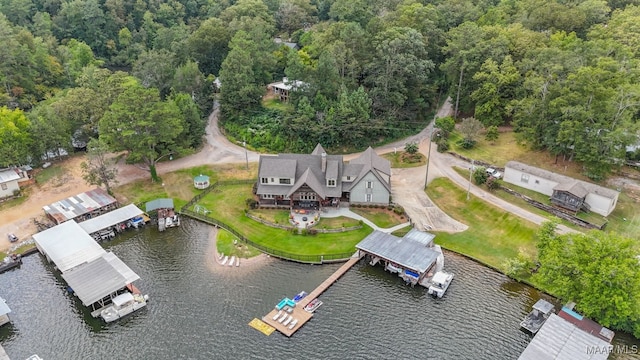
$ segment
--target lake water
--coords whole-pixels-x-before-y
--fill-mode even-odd
[[[290,339],[276,332],[268,337],[246,325],[255,317],[261,318],[284,296],[292,297],[301,290],[311,291],[341,265],[306,265],[272,259],[258,265],[212,269],[207,253],[209,247],[209,227],[187,219],[180,228],[160,233],[151,228],[135,230],[106,245],[142,277],[135,284],[152,298],[146,309],[111,325],[92,318],[75,297],[67,294],[65,284],[49,264],[38,255],[26,257],[20,269],[0,275],[0,296],[4,297],[13,311],[11,324],[0,328],[0,341],[12,360],[23,359],[35,353],[46,359],[347,359],[516,359],[532,338],[519,330],[519,323],[541,295],[536,290],[515,282],[496,272],[458,255],[446,253],[445,268],[457,275],[444,298],[436,300],[426,294],[426,289],[408,287],[396,276],[361,262],[355,266],[321,296],[324,304],[312,319]],[[640,344],[630,336],[616,334],[616,344]],[[638,358],[625,355],[615,359]]]

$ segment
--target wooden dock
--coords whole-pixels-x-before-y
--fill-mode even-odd
[[[313,317],[313,314],[304,310],[304,307],[310,302],[319,296],[362,258],[362,256],[357,256],[351,258],[308,295],[297,303],[290,313],[286,316],[290,316],[297,321],[296,325],[293,328],[289,329],[291,323],[284,325],[278,321],[282,314],[278,317],[275,316],[280,312],[274,309],[262,318],[262,321],[271,326],[286,336],[290,337],[308,321]]]

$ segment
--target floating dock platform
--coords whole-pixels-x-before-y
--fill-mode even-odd
[[[358,254],[351,258],[315,289],[310,294],[305,297],[293,307],[290,313],[283,311],[279,317],[275,317],[279,312],[275,308],[262,318],[263,322],[277,330],[288,337],[290,337],[313,317],[313,313],[308,312],[304,310],[305,306],[320,295],[361,259],[363,255]],[[292,317],[292,320],[285,325],[278,321],[285,313]],[[294,320],[298,320],[293,328],[289,329],[289,327]]]

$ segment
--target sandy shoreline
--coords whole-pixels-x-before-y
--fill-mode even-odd
[[[240,260],[240,265],[236,266],[222,265],[220,258],[220,255],[217,251],[216,244],[217,240],[218,228],[212,227],[208,236],[209,243],[205,254],[207,267],[214,272],[236,272],[242,269],[257,269],[274,261],[274,259],[265,254],[261,254],[257,256],[248,259],[242,258]]]

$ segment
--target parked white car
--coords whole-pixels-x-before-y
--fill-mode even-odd
[[[502,173],[499,171],[493,168],[487,168],[486,171],[488,175],[493,177],[499,179],[502,177]]]

